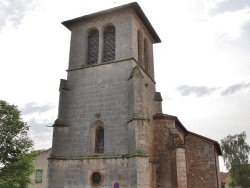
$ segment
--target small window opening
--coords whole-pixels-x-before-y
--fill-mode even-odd
[[[35,179],[35,183],[42,183],[42,175],[43,171],[41,170],[36,170]]]
[[[87,62],[89,64],[94,64],[98,62],[99,45],[99,34],[98,30],[94,29],[96,30],[92,30],[89,34],[88,39],[88,45]]]
[[[148,74],[149,72],[149,56],[148,43],[146,39],[144,39],[144,56],[145,70]]]
[[[115,40],[116,42],[115,27],[113,26],[108,26],[104,31],[104,40],[103,57],[103,61],[105,62],[115,60]]]
[[[104,128],[101,126],[97,128],[96,131],[96,136],[95,149],[96,153],[104,153]]]
[[[142,49],[143,51],[142,42],[142,36],[139,30],[137,33],[137,40],[138,54],[138,62],[141,67],[142,65],[143,58]]]
[[[95,172],[94,174],[93,172],[92,179],[93,183],[95,184],[99,184],[101,181],[101,174],[99,172]]]

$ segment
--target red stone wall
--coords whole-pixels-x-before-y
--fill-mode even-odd
[[[176,182],[177,177],[176,176],[175,151],[172,146],[172,142],[173,142],[171,137],[169,127],[171,127],[174,125],[174,121],[156,121],[156,123],[154,129],[154,151],[154,161],[156,165],[156,187],[159,188],[164,188],[169,187],[173,188],[177,187],[177,180]]]
[[[217,168],[216,159],[217,155],[215,151],[215,148],[213,143],[190,134],[185,137],[186,154],[187,172],[187,174],[188,188],[217,188],[219,187],[217,177]]]

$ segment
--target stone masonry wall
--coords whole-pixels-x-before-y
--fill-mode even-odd
[[[86,65],[87,40],[88,32],[92,29],[98,29],[100,38],[101,39],[103,31],[106,26],[111,24],[115,27],[116,31],[116,60],[121,60],[133,57],[132,41],[131,18],[132,15],[131,10],[124,10],[123,12],[115,13],[107,15],[108,16],[97,17],[91,20],[85,21],[74,26],[71,31],[70,55],[69,64],[69,70],[79,68],[83,65]],[[102,40],[100,40],[99,47],[103,46]],[[99,63],[103,63],[101,57],[99,57]]]
[[[174,121],[156,121],[154,129],[154,136],[155,140],[154,145],[154,150],[155,156],[154,161],[156,164],[156,187],[159,188],[164,188],[166,187],[171,188],[175,188],[177,187],[176,176],[176,165],[174,161],[176,160],[175,154],[175,150],[172,147],[172,140],[171,136],[169,132],[169,127],[175,126],[174,125]]]
[[[217,180],[217,167],[215,157],[216,159],[214,144],[203,139],[198,138],[190,134],[186,136],[185,141],[186,150],[187,172],[188,188],[216,188],[218,187]]]
[[[68,86],[60,91],[60,101],[58,118],[54,125],[52,153],[49,163],[49,188],[61,188],[92,187],[90,178],[93,173],[97,171],[103,173],[103,183],[98,187],[111,187],[114,181],[119,181],[122,188],[131,187],[139,187],[143,188],[155,186],[156,179],[155,174],[156,169],[154,161],[150,162],[148,155],[150,149],[150,155],[152,159],[154,141],[152,132],[154,123],[152,119],[156,109],[154,106],[155,83],[153,79],[153,55],[152,40],[143,26],[142,23],[138,23],[138,18],[134,19],[135,14],[131,8],[123,11],[110,13],[104,16],[94,18],[90,20],[80,21],[69,27],[72,33],[71,37],[69,67],[67,79],[62,82]],[[146,67],[139,67],[140,79],[129,79],[137,63],[137,28],[143,30],[143,35],[149,42],[150,70],[147,74],[143,69]],[[116,29],[116,40],[115,61],[103,63],[101,55],[103,44],[103,29],[108,25],[113,25]],[[88,32],[92,29],[97,29],[99,32],[99,56],[97,64],[91,65],[87,65],[86,61],[87,43]],[[95,153],[95,129],[96,121],[104,126],[104,153]]]
[[[181,148],[176,148],[176,161],[177,177],[177,183],[178,187],[183,188],[187,188],[187,180],[186,165],[185,148],[183,147]]]
[[[95,121],[100,120],[104,123],[105,146],[104,150],[106,155],[111,155],[128,154],[127,138],[127,127],[126,123],[128,118],[128,86],[129,82],[127,80],[132,69],[132,64],[130,60],[118,63],[108,64],[100,66],[86,68],[82,70],[71,71],[68,75],[68,81],[70,89],[68,101],[69,114],[65,114],[65,116],[69,117],[68,121],[68,127],[55,127],[54,134],[53,149],[52,156],[74,156],[93,155],[94,151],[93,144],[92,145],[94,135],[91,135],[92,125]]]
[[[135,59],[138,61],[138,31],[140,31],[142,36],[142,47],[144,44],[144,39],[146,39],[149,44],[148,47],[148,57],[147,62],[149,63],[148,66],[149,70],[148,74],[154,79],[154,71],[153,46],[154,41],[153,40],[149,33],[141,21],[134,12],[134,17],[132,17],[132,23],[133,23],[132,27],[133,45],[132,44]],[[145,69],[145,61],[144,61],[141,66],[142,69]],[[145,48],[141,48],[143,54],[144,52]]]
[[[129,188],[129,182],[128,178],[129,172],[129,164],[127,158],[107,159],[101,159],[97,160],[93,158],[94,159],[88,159],[80,160],[82,159],[74,160],[49,160],[49,167],[51,169],[49,173],[50,188],[92,188],[100,186],[95,186],[91,184],[91,175],[95,172],[100,172],[102,176],[102,181],[101,188],[110,188],[115,181],[119,183],[121,188]]]

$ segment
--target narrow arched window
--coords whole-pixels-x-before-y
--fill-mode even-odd
[[[149,54],[148,43],[146,39],[144,39],[144,62],[145,70],[148,74],[149,72]]]
[[[96,128],[95,143],[95,152],[98,153],[104,153],[104,128],[101,126],[100,126]]]
[[[143,51],[142,46],[142,36],[140,31],[138,31],[137,34],[137,40],[138,54],[138,62],[141,67],[142,65],[143,58],[142,49]]]
[[[113,26],[107,26],[109,27],[105,28],[104,33],[104,38],[103,55],[103,62],[105,62],[115,60],[115,48],[116,38],[115,27]]]
[[[90,64],[94,64],[98,62],[99,43],[99,33],[97,29],[92,29],[94,30],[91,30],[88,36],[88,44],[87,59],[87,63]]]

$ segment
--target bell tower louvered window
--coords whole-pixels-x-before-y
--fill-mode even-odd
[[[144,64],[145,68],[145,70],[148,74],[149,72],[149,56],[148,43],[146,39],[144,39],[144,60],[145,66]]]
[[[100,127],[97,127],[96,132],[95,139],[96,137],[95,142],[95,152],[98,153],[104,153],[104,129],[101,125]]]
[[[105,62],[115,60],[115,44],[116,40],[115,27],[113,26],[108,26],[104,31],[104,39],[103,56],[103,62]]]
[[[99,34],[98,30],[95,29],[91,31],[90,32],[88,36],[88,45],[87,62],[89,64],[94,64],[98,62],[99,43]]]
[[[142,49],[143,51],[142,42],[142,35],[140,31],[138,31],[137,34],[137,42],[138,46],[137,44],[138,48],[138,62],[141,67],[142,65],[143,58]]]

